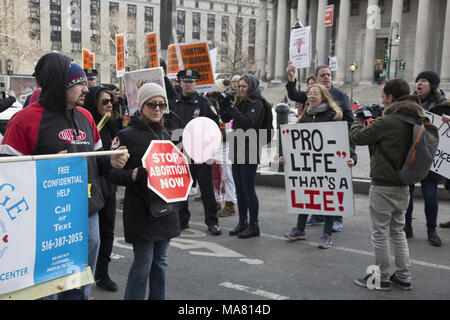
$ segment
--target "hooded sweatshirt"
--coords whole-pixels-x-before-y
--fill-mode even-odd
[[[43,56],[38,62],[35,69],[36,80],[42,89],[38,102],[32,103],[26,108],[16,113],[9,122],[0,149],[0,154],[13,155],[31,155],[54,154],[66,150],[70,153],[81,152],[97,151],[102,149],[102,143],[92,115],[85,109],[81,107],[77,107],[71,110],[67,110],[66,99],[66,88],[68,71],[72,59],[59,53],[50,53]],[[94,213],[103,207],[104,201],[100,186],[99,169],[102,173],[111,170],[109,157],[88,157],[89,213]]]

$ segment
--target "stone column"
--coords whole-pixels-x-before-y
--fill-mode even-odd
[[[267,49],[266,45],[267,41],[267,31],[266,27],[267,25],[267,21],[268,5],[267,0],[261,0],[260,3],[257,21],[256,32],[256,55],[257,75],[259,72],[259,79],[266,80],[266,71]]]
[[[350,14],[350,0],[341,0],[340,4],[339,13],[339,22],[337,39],[336,44],[336,53],[338,64],[338,69],[336,72],[336,83],[343,83],[345,79],[346,69],[347,71],[347,65],[352,62],[347,63],[346,57],[347,55],[347,42],[349,25],[348,25]]]
[[[402,37],[401,29],[402,21],[403,4],[403,0],[393,0],[392,7],[391,23],[391,27],[394,22],[397,22],[399,26],[399,33],[400,37]],[[399,60],[399,46],[393,46],[391,49],[391,68],[392,70],[395,66],[395,60]],[[399,43],[395,43],[395,31],[392,36],[393,38],[394,44],[400,44],[400,41]],[[391,79],[395,75],[391,73]],[[399,65],[397,63],[397,69]],[[400,39],[401,42],[401,38]]]
[[[276,1],[272,1],[272,10],[271,19],[269,27],[269,46],[268,50],[269,62],[269,77],[270,79],[274,79],[275,75],[275,65],[276,47],[276,43],[277,9],[277,5]]]
[[[326,29],[324,21],[325,17],[325,8],[327,4],[327,0],[319,0],[318,11],[317,28],[316,45],[318,57],[318,65],[324,64],[328,64],[326,45],[327,38],[326,35]]]
[[[275,81],[283,81],[286,77],[286,69],[287,61],[285,61],[286,49],[287,51],[286,35],[285,33],[288,26],[289,18],[287,10],[287,0],[278,0],[278,12],[277,16],[276,39],[275,64]]]
[[[430,0],[419,0],[418,9],[417,20],[416,24],[417,26],[416,30],[415,49],[413,78],[414,77],[425,69],[428,44],[429,35],[429,27],[430,5]]]
[[[90,25],[91,20],[90,9],[90,1],[88,0],[82,0],[81,3],[81,44],[82,48],[85,48],[92,51],[90,37],[91,36]]]
[[[307,0],[298,0],[297,9],[297,20],[301,22],[304,26],[307,26],[307,20],[306,22],[307,16]]]
[[[372,83],[374,76],[374,62],[376,46],[376,28],[367,28],[366,24],[366,32],[364,46],[364,53],[361,70],[361,82]],[[378,5],[378,0],[368,0],[368,7]]]
[[[442,83],[443,82],[450,83],[450,0],[447,0],[446,16],[445,20],[444,37],[443,43],[442,60],[441,71],[440,75]]]

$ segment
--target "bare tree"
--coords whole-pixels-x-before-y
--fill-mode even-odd
[[[40,49],[39,26],[39,10],[33,10],[33,4],[26,1],[0,0],[0,60],[13,59],[13,73],[17,73],[20,67],[28,56],[39,56],[44,52]]]

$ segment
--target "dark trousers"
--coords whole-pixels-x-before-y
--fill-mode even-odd
[[[232,169],[233,177],[236,189],[237,201],[240,220],[247,219],[247,210],[249,213],[249,223],[253,224],[258,222],[259,202],[256,193],[255,186],[256,180],[256,176],[257,164],[232,164]]]
[[[200,189],[205,216],[205,223],[208,227],[218,223],[217,211],[216,202],[212,180],[212,166],[207,164],[195,164],[190,166],[190,170],[192,178],[197,180],[197,184]],[[191,215],[188,206],[188,201],[182,201],[179,206],[179,217],[181,225],[188,223]]]
[[[112,251],[114,239],[115,220],[116,214],[116,198],[115,193],[112,198],[105,198],[105,204],[103,208],[99,212],[99,224],[100,242],[100,246],[95,277],[99,279],[104,276],[108,275],[108,265],[111,260],[110,258]]]

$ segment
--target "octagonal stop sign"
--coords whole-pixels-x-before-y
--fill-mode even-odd
[[[192,183],[192,179],[190,173],[187,159],[171,141],[163,140],[153,140],[150,144],[142,159],[143,166],[147,169],[148,175],[148,187],[165,201],[169,203],[174,202],[187,200]]]

